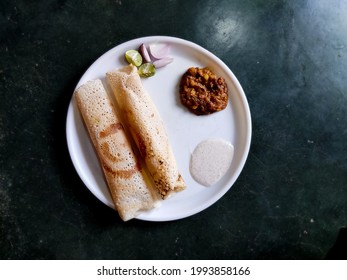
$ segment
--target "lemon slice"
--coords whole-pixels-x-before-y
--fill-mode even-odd
[[[125,59],[131,64],[137,67],[141,65],[142,63],[142,57],[140,53],[136,50],[127,50],[125,54]]]
[[[156,70],[155,66],[151,63],[144,63],[139,67],[138,72],[141,77],[150,77],[156,74]]]

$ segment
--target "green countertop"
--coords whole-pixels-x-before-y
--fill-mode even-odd
[[[188,0],[156,1],[109,0],[93,1],[0,1],[0,259],[324,259],[337,238],[339,230],[347,225],[347,5],[347,1],[310,1],[255,0],[193,1]],[[67,109],[74,89],[81,76],[95,59],[111,48],[129,40],[150,35],[174,36],[194,42],[209,50],[226,63],[240,81],[248,100],[252,117],[252,142],[249,155],[243,171],[231,189],[214,205],[195,215],[178,221],[154,223],[135,220],[125,223],[120,220],[117,213],[94,197],[79,178],[72,163],[67,149],[65,128]]]

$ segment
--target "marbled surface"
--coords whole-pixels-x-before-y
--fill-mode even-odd
[[[303,0],[288,1],[248,0],[197,1],[183,0],[160,1],[146,0],[26,1],[21,0],[0,2],[0,259],[324,259],[336,240],[339,230],[347,224],[347,1]],[[135,220],[125,223],[121,222],[116,212],[101,203],[87,190],[74,169],[66,145],[65,125],[67,109],[73,91],[80,77],[93,61],[110,48],[129,40],[150,35],[176,36],[197,43],[221,58],[237,76],[247,95],[252,116],[253,133],[250,153],[244,169],[235,184],[221,200],[203,212],[185,219],[172,222],[154,223]]]

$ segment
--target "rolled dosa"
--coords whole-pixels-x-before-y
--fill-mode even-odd
[[[106,75],[107,80],[114,94],[127,126],[142,156],[145,160],[146,165],[149,172],[153,178],[155,185],[163,199],[167,198],[170,194],[185,189],[185,183],[178,170],[176,162],[171,148],[166,130],[159,114],[150,96],[143,86],[136,67],[129,65],[114,71],[108,72]]]
[[[133,151],[122,125],[103,85],[101,80],[90,81],[78,88],[75,92],[76,101],[98,156],[116,209],[123,220],[126,221],[135,217],[139,214],[141,210],[147,210],[154,207],[159,197],[155,189],[148,184],[145,173],[136,155]]]

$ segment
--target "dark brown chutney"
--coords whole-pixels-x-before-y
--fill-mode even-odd
[[[224,78],[218,77],[207,67],[203,68],[195,67],[190,67],[183,75],[180,82],[179,92],[181,103],[185,106],[192,112],[197,115],[205,115],[220,111],[226,108],[228,101],[228,88]]]

